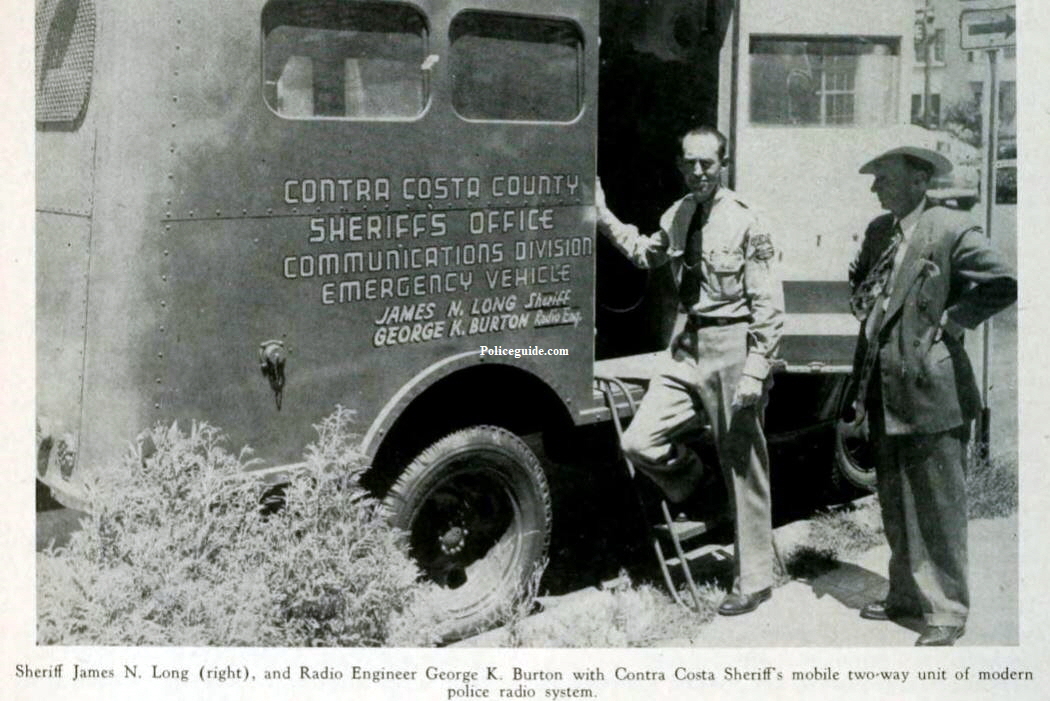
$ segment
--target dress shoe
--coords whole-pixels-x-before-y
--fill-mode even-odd
[[[871,602],[863,606],[860,611],[860,616],[865,619],[883,621],[909,617],[909,611],[896,607],[887,606],[886,601],[881,600],[879,601]]]
[[[916,646],[952,646],[956,640],[964,634],[965,630],[965,626],[927,626],[915,643]]]
[[[771,587],[749,594],[741,594],[733,593],[727,596],[718,608],[718,614],[727,616],[744,614],[755,610],[761,603],[770,599],[772,594]]]

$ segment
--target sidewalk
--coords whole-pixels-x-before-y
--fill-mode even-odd
[[[772,599],[752,613],[737,617],[717,617],[702,629],[695,639],[666,640],[655,647],[856,647],[913,646],[921,621],[908,622],[912,629],[897,623],[871,621],[859,618],[859,610],[865,603],[883,598],[887,588],[886,571],[889,555],[888,546],[881,545],[808,582],[793,580],[775,590]],[[957,642],[957,646],[997,646],[1018,644],[1018,527],[1016,514],[1005,518],[971,520],[969,528],[971,611],[965,636]],[[781,552],[788,553],[793,534],[777,532]]]

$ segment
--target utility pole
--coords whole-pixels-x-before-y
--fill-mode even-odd
[[[993,209],[995,203],[998,121],[999,82],[998,77],[998,54],[1000,49],[1016,46],[1016,35],[1015,6],[987,10],[964,10],[960,15],[960,45],[963,50],[983,50],[987,52],[989,70],[988,85],[984,95],[987,107],[987,118],[982,121],[983,140],[986,149],[982,171],[982,195],[985,207],[985,227],[987,236],[992,239]],[[983,324],[982,383],[982,410],[979,427],[978,448],[982,457],[987,457],[989,450],[991,417],[989,408],[991,325],[990,319]]]
[[[926,0],[919,25],[916,29],[920,34],[924,67],[924,88],[922,106],[922,125],[929,129],[933,127],[930,110],[931,94],[932,45],[935,34],[932,27],[934,19],[933,9],[931,4],[932,0]]]
[[[987,52],[989,68],[988,105],[988,115],[984,127],[986,151],[983,170],[984,180],[984,191],[982,195],[985,201],[985,234],[991,240],[992,234],[997,172],[996,166],[997,154],[999,84],[997,68],[999,48],[989,48]],[[990,452],[989,446],[991,439],[989,397],[991,350],[992,338],[991,333],[992,319],[983,323],[982,364],[982,409],[979,426],[978,445],[981,458],[988,459]]]

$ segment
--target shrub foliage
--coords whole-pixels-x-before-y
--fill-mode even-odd
[[[399,547],[397,533],[381,522],[374,504],[357,481],[364,467],[350,430],[353,413],[341,408],[316,427],[319,439],[306,449],[304,469],[292,475],[283,492],[283,508],[267,514],[260,506],[269,486],[244,475],[251,463],[247,450],[236,456],[224,448],[224,435],[214,427],[195,423],[187,435],[176,426],[153,428],[143,442],[157,447],[145,460],[141,450],[132,451],[123,461],[98,472],[90,487],[92,511],[66,546],[45,551],[38,558],[38,641],[42,644],[113,645],[381,646],[387,640],[391,620],[409,607],[419,587],[416,568]]]

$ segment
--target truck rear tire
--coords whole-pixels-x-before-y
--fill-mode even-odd
[[[549,485],[537,457],[519,437],[501,427],[475,426],[452,433],[424,449],[394,482],[382,502],[389,523],[405,532],[408,549],[425,576],[445,589],[437,599],[445,612],[437,634],[445,640],[458,639],[499,625],[530,590],[528,585],[542,573],[551,533],[552,513]]]
[[[869,440],[851,429],[849,424],[839,420],[836,425],[834,441],[834,451],[837,474],[843,477],[855,486],[868,491],[875,491],[876,487],[875,458],[873,449]]]

